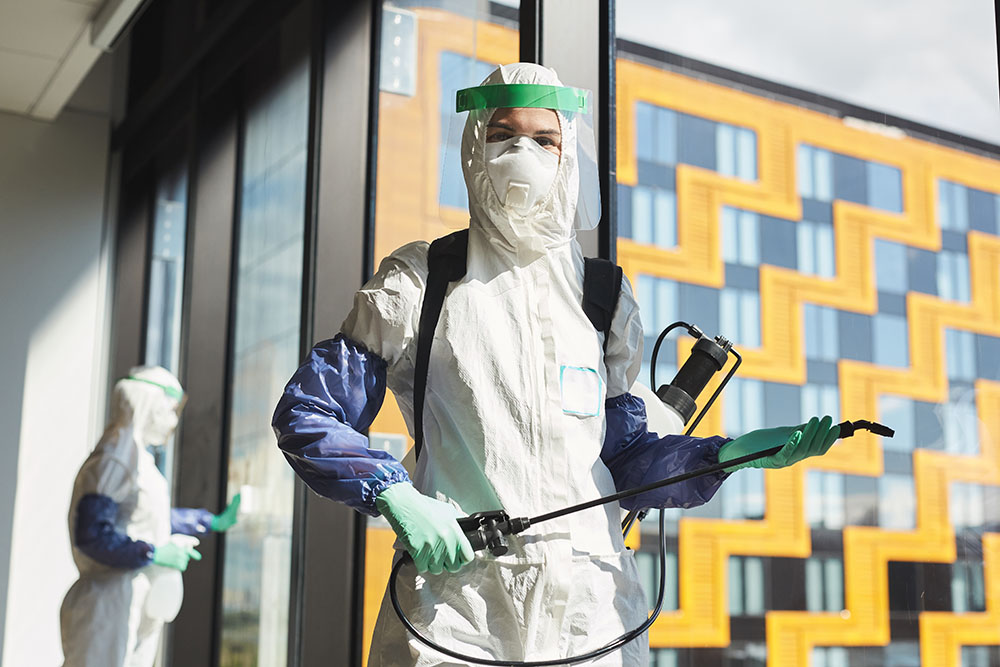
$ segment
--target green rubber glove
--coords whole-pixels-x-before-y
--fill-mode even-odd
[[[177,543],[169,542],[163,545],[155,547],[153,557],[153,563],[161,566],[175,569],[182,572],[186,570],[189,562],[192,559],[198,561],[202,558],[201,554],[192,546],[176,544]]]
[[[474,550],[457,522],[462,515],[454,506],[422,494],[409,483],[396,483],[383,490],[376,498],[376,506],[386,519],[413,559],[418,571],[439,574],[443,571],[456,572],[466,563],[474,559]]]
[[[222,532],[226,531],[236,524],[241,500],[241,494],[237,493],[221,514],[213,516],[211,523],[211,530],[218,532]]]
[[[781,468],[789,466],[811,456],[824,455],[839,437],[840,433],[839,425],[833,425],[832,417],[826,416],[821,419],[813,417],[804,425],[754,430],[727,443],[719,450],[719,462],[724,462],[784,444],[776,454],[727,468],[728,472],[750,467],[759,468]]]

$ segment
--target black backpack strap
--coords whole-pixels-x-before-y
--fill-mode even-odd
[[[419,458],[423,443],[423,413],[431,347],[436,327],[443,305],[449,283],[461,279],[466,273],[468,242],[468,229],[464,229],[435,240],[431,244],[428,253],[428,276],[421,308],[417,341],[417,350],[415,363],[413,399],[414,413],[415,456]]]
[[[585,267],[583,291],[583,309],[596,330],[604,332],[604,348],[606,352],[615,310],[621,289],[623,271],[621,267],[609,260],[600,258],[585,258]]]

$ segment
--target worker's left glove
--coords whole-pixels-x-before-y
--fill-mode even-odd
[[[728,473],[744,468],[781,468],[789,466],[811,456],[819,456],[825,454],[840,435],[839,425],[834,425],[831,416],[826,416],[821,419],[814,417],[804,425],[754,430],[727,443],[719,450],[718,458],[721,463],[768,449],[776,446],[784,445],[776,454],[727,468]]]
[[[241,494],[237,493],[232,500],[221,513],[212,517],[211,522],[211,530],[218,532],[222,532],[226,531],[236,524],[241,500]]]

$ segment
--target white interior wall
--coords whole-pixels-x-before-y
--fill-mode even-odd
[[[58,614],[63,595],[76,577],[69,546],[67,519],[71,487],[78,468],[92,448],[103,425],[106,354],[107,269],[106,190],[110,120],[107,112],[84,103],[76,109],[66,109],[53,124],[0,112],[0,350],[0,424],[4,428],[0,450],[0,653],[3,666],[56,666],[62,663]],[[110,80],[107,68],[95,73],[98,99],[104,99]],[[95,96],[93,85],[85,94]]]

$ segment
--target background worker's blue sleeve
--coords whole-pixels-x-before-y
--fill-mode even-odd
[[[386,387],[386,361],[356,342],[339,333],[335,338],[321,342],[313,348],[308,358],[287,384],[275,410],[272,425],[278,438],[278,445],[297,474],[318,494],[346,504],[369,515],[376,516],[375,497],[390,484],[411,481],[402,464],[383,450],[369,448],[369,439],[360,432],[368,428],[381,407]]]
[[[135,569],[149,564],[152,560],[154,548],[151,544],[140,540],[134,540],[116,528],[116,523],[119,507],[110,497],[100,494],[87,494],[78,501],[76,511],[75,547],[95,561],[112,568]]]
[[[627,393],[606,400],[606,432],[601,458],[612,474],[617,490],[622,491],[718,463],[718,450],[730,439],[719,436],[704,438],[680,435],[669,435],[661,438],[655,433],[648,431],[645,406],[642,399]],[[700,505],[710,500],[728,474],[720,471],[622,500],[621,505],[624,509],[679,507],[688,508]]]
[[[203,535],[211,531],[211,526],[214,515],[206,509],[200,508],[171,508],[171,533],[176,533],[194,536],[198,536]]]

